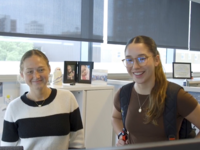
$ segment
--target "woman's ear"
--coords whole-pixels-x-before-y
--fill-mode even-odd
[[[49,75],[51,72],[51,66],[49,66]]]
[[[155,62],[155,67],[159,65],[160,61],[160,56],[158,55],[156,55],[154,60]]]

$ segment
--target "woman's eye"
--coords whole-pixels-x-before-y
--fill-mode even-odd
[[[34,72],[32,71],[27,71],[28,74],[32,74]]]
[[[132,59],[126,59],[127,63],[132,63],[133,62]]]
[[[37,71],[42,72],[44,71],[44,69],[40,69]]]
[[[139,57],[138,60],[140,62],[144,62],[146,59],[146,57]]]

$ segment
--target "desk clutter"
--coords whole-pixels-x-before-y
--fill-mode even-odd
[[[94,67],[94,62],[74,61],[64,61],[64,67],[63,80],[63,84],[69,83],[68,84],[73,86],[74,85],[77,83],[95,84],[106,85],[107,85],[107,77],[108,71],[106,70],[97,69],[93,69]],[[61,73],[60,76],[57,78],[61,77]]]
[[[107,85],[107,77],[108,71],[107,70],[93,69],[92,72],[92,84],[96,84]]]
[[[52,79],[52,83],[50,84],[55,85],[62,85],[62,78],[63,78],[61,70],[58,66],[54,71]]]

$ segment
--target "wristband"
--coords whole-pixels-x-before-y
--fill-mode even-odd
[[[122,134],[122,133],[121,131],[118,135],[118,140]]]
[[[127,131],[124,127],[122,131],[122,133],[121,131],[118,135],[118,140],[120,137],[121,136],[122,136],[122,140],[125,141],[129,138],[128,137],[127,134],[128,136]]]

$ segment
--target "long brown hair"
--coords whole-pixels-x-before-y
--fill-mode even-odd
[[[161,60],[159,64],[159,65],[155,67],[155,84],[151,91],[149,98],[149,105],[147,109],[145,123],[149,123],[151,122],[155,125],[157,125],[157,120],[163,113],[165,106],[166,91],[168,83],[164,72],[163,70]],[[155,42],[152,38],[145,36],[138,36],[129,40],[126,45],[125,50],[125,52],[129,44],[134,43],[142,43],[146,45],[151,53],[153,54],[153,56],[159,55],[159,53],[157,49],[157,46]]]

